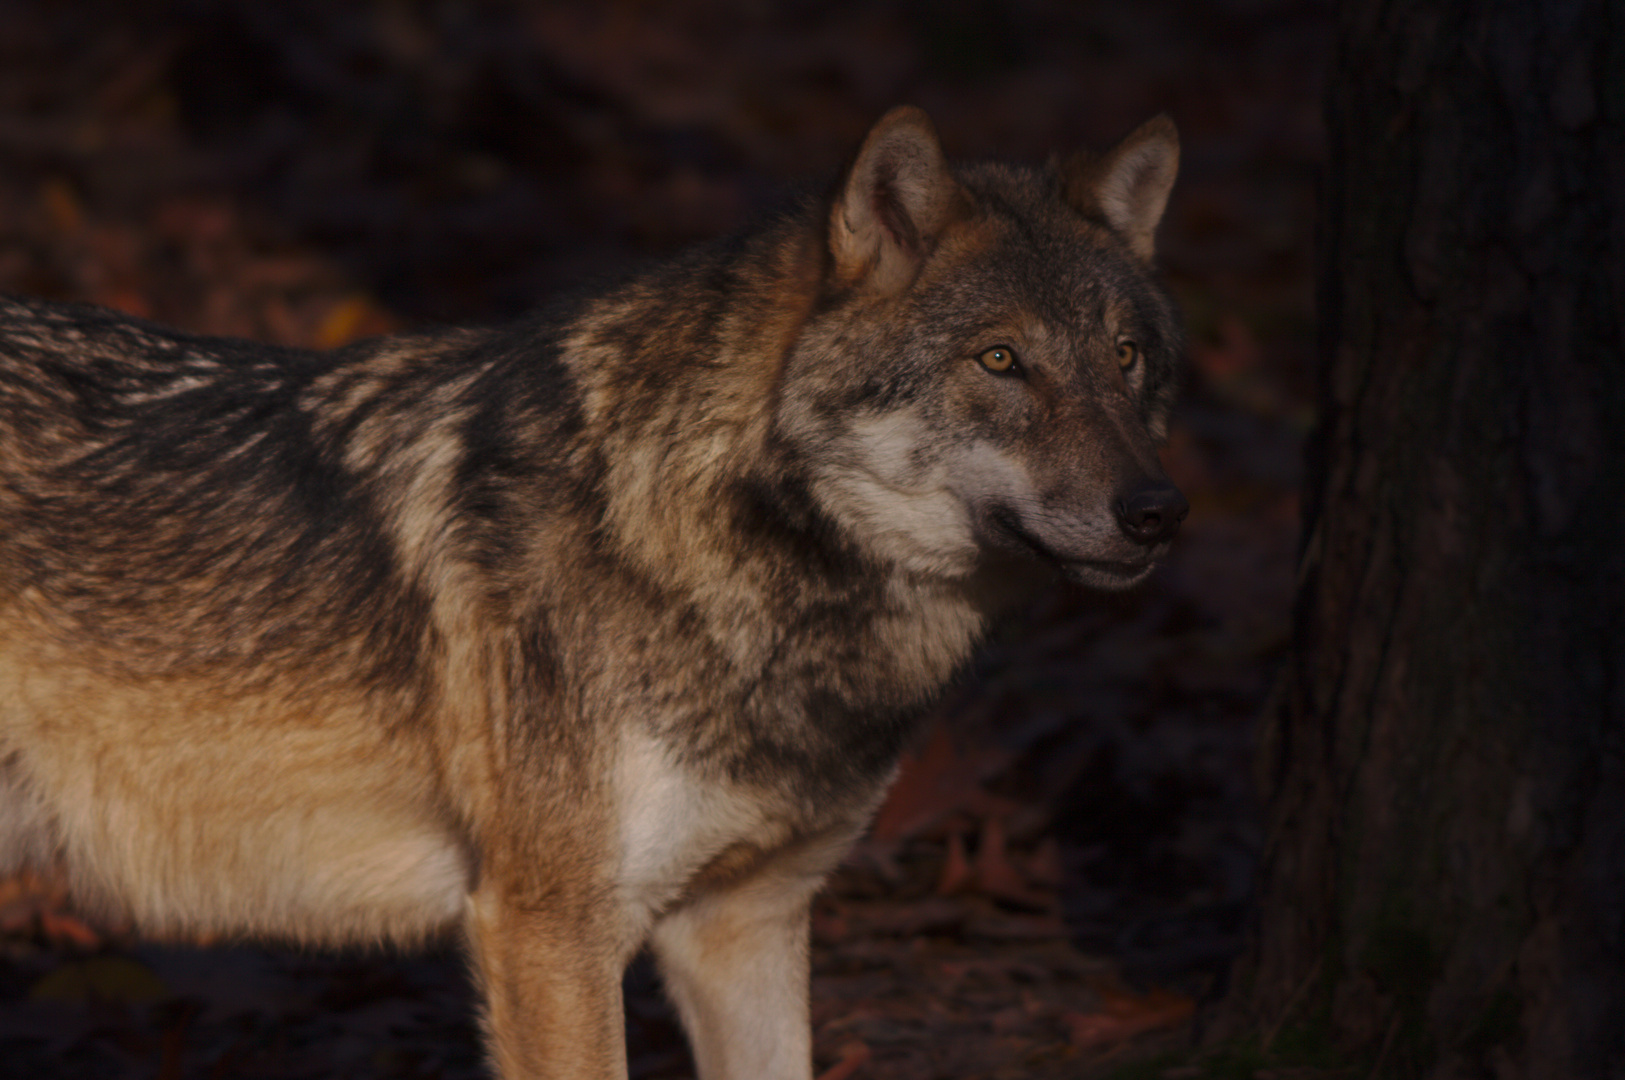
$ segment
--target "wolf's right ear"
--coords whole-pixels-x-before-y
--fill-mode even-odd
[[[1065,161],[1060,172],[1066,200],[1084,215],[1104,222],[1120,235],[1139,259],[1149,263],[1154,256],[1154,238],[1176,176],[1180,157],[1177,129],[1168,115],[1159,115],[1144,123],[1110,151],[1098,158],[1080,150]]]
[[[967,198],[947,166],[934,126],[922,109],[902,105],[886,113],[870,131],[846,175],[831,212],[829,228],[834,277],[844,285],[863,283],[883,293],[895,293],[910,283],[947,225],[963,210]]]

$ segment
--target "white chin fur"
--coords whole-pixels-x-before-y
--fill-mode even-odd
[[[943,488],[911,490],[895,488],[862,470],[831,471],[815,483],[815,497],[876,556],[913,572],[945,577],[967,576],[976,566],[978,550],[966,508],[953,493]]]

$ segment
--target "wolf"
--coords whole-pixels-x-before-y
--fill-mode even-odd
[[[503,1078],[625,1076],[620,974],[640,948],[652,950],[705,1080],[806,1080],[810,1075],[808,902],[874,811],[920,718],[996,622],[1056,579],[1110,591],[1140,582],[1169,547],[1187,504],[1157,464],[1183,347],[1174,305],[1155,277],[1153,238],[1178,167],[1177,133],[1159,116],[1099,157],[1080,152],[1040,167],[948,162],[927,116],[904,106],[879,119],[829,193],[742,234],[504,327],[400,334],[319,352],[184,334],[95,307],[0,299],[0,871],[33,862],[64,866],[76,893],[156,932],[267,936],[310,943],[406,942],[460,929],[478,977],[492,1068]]]

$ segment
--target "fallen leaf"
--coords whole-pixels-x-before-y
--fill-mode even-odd
[[[962,833],[955,831],[949,835],[948,848],[936,890],[939,895],[948,896],[962,892],[972,884],[974,877],[966,852]]]
[[[101,935],[82,920],[70,914],[43,909],[39,912],[39,918],[41,931],[47,939],[57,942],[67,942],[83,948],[94,948],[100,945],[102,941]]]
[[[80,231],[84,223],[84,215],[79,199],[68,182],[60,177],[54,177],[41,184],[40,197],[46,215],[53,229],[60,234],[73,234]]]
[[[1062,1017],[1068,1028],[1072,1044],[1080,1049],[1098,1049],[1113,1046],[1154,1030],[1175,1026],[1188,1020],[1194,1013],[1195,1003],[1192,998],[1165,990],[1155,989],[1143,995],[1136,995],[1098,984],[1095,988],[1101,998],[1102,1011],[1094,1013],[1063,1012]]]
[[[870,835],[884,843],[913,837],[955,811],[968,810],[975,816],[1012,811],[1016,805],[981,789],[980,781],[1008,761],[1009,753],[981,746],[973,754],[945,726],[937,725],[923,750],[906,757],[886,800],[876,816]]]
[[[327,349],[339,347],[361,337],[387,331],[393,323],[389,316],[364,296],[349,296],[336,304],[321,321],[315,333],[314,344],[319,348]]]
[[[818,1076],[818,1080],[847,1080],[871,1058],[872,1052],[868,1045],[860,1041],[854,1041],[843,1046],[841,1059]]]
[[[96,291],[92,298],[97,303],[140,318],[150,318],[153,314],[151,305],[143,295],[133,287],[117,286]]]
[[[101,956],[60,966],[40,979],[29,992],[32,999],[81,1004],[93,1002],[131,1004],[149,1004],[170,997],[169,988],[150,968],[131,958],[120,956]]]
[[[1052,896],[1032,887],[1023,873],[1009,858],[1006,839],[1006,829],[1003,816],[989,816],[984,823],[974,866],[976,886],[984,894],[1037,910],[1043,910],[1053,906]]]

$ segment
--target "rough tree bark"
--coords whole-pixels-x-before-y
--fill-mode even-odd
[[[1625,2],[1607,0],[1345,0],[1329,105],[1331,160],[1321,213],[1321,429],[1313,453],[1294,653],[1263,724],[1261,767],[1271,821],[1255,945],[1239,966],[1225,1017],[1262,1033],[1314,1029],[1381,1076],[1581,1078],[1625,1077],[1625,320]]]

